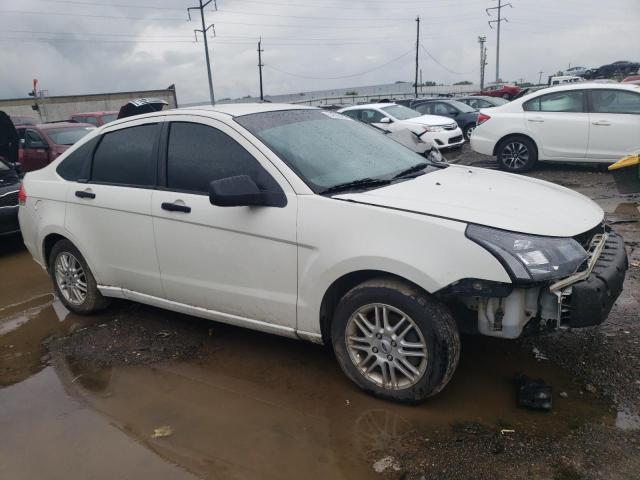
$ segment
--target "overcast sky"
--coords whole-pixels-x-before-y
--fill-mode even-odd
[[[215,24],[216,37],[210,41],[215,98],[236,97],[258,94],[257,40],[262,35],[265,94],[277,94],[413,80],[414,76],[416,16],[421,16],[421,37],[420,62],[424,79],[444,83],[466,80],[479,82],[479,34],[487,37],[488,57],[487,80],[495,80],[496,31],[489,28],[485,8],[498,4],[495,0],[219,0],[217,13],[212,4],[206,9],[206,22]],[[198,11],[192,12],[193,22],[187,22],[186,8],[198,3],[193,0],[0,0],[0,98],[24,97],[35,77],[50,95],[91,93],[162,88],[175,83],[180,103],[208,100],[207,78],[202,40],[195,44],[193,30],[200,27]],[[503,79],[537,81],[541,70],[544,76],[570,65],[597,66],[619,60],[640,61],[640,42],[637,34],[640,23],[640,0],[511,0],[512,7],[502,9],[509,22],[502,25],[500,74]]]

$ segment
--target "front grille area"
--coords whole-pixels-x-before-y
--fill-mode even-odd
[[[587,231],[577,235],[572,238],[577,241],[584,249],[588,251],[591,245],[594,236],[599,233],[604,233],[605,229],[604,222],[598,225]]]
[[[460,135],[458,136],[456,136],[449,139],[448,142],[450,144],[458,143],[458,142],[462,141],[463,137]]]
[[[17,206],[18,204],[18,191],[13,191],[15,192],[10,192],[3,195],[0,195],[0,207],[4,207]]]

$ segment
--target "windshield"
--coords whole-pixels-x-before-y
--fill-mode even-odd
[[[405,120],[421,116],[422,114],[416,111],[404,106],[398,105],[391,105],[380,109],[382,110],[390,115],[396,119],[401,120]]]
[[[460,111],[464,113],[471,113],[476,111],[477,110],[473,108],[466,104],[456,100],[452,100],[448,101],[448,103],[456,108]]]
[[[103,120],[104,124],[114,121],[117,119],[117,114],[115,113],[111,114],[104,114],[103,116]]]
[[[234,120],[248,130],[265,144],[304,180],[314,192],[318,193],[335,186],[364,179],[388,179],[412,166],[425,162],[425,158],[419,155],[370,127],[343,115],[332,112],[304,109],[258,113],[237,117]]]
[[[47,134],[54,143],[60,145],[72,145],[91,131],[95,129],[95,127],[85,126],[87,127],[73,127],[54,129],[47,130]]]

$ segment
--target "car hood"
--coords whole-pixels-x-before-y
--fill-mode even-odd
[[[484,169],[451,165],[445,168],[408,180],[365,192],[341,194],[333,198],[445,218],[528,234],[563,237],[570,237],[591,229],[603,220],[604,214],[601,208],[589,198],[566,188],[547,182],[523,176]]]
[[[405,123],[420,125],[437,126],[444,125],[448,125],[454,123],[452,119],[447,117],[434,115],[423,115],[421,116],[402,121]]]

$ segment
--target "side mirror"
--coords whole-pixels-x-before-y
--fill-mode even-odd
[[[34,141],[33,141],[26,143],[25,142],[24,148],[29,149],[49,149],[48,145],[45,142],[38,140]]]
[[[380,123],[387,124],[392,123],[392,120],[388,117],[384,117],[378,122]]]
[[[248,206],[260,206],[266,204],[264,196],[254,181],[247,175],[240,175],[212,181],[209,185],[209,198],[211,204],[223,207]]]

